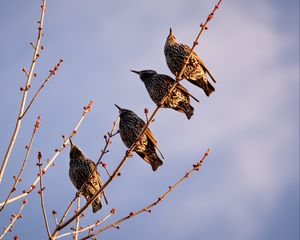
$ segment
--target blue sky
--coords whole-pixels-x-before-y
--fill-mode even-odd
[[[165,156],[164,165],[156,173],[136,155],[125,164],[122,175],[107,191],[110,204],[94,216],[90,208],[82,222],[84,226],[106,215],[114,206],[118,213],[110,220],[115,220],[152,202],[180,177],[200,158],[207,148],[211,148],[212,152],[200,172],[194,175],[149,214],[141,215],[121,225],[121,230],[112,229],[103,233],[102,239],[171,239],[175,240],[218,239],[232,240],[299,239],[299,9],[299,1],[272,1],[266,0],[242,1],[223,1],[208,29],[202,37],[196,51],[211,70],[217,80],[215,93],[208,99],[202,91],[186,82],[181,83],[200,99],[200,103],[192,102],[196,112],[189,122],[184,115],[165,108],[157,114],[155,123],[151,127]],[[70,133],[80,116],[82,107],[92,99],[96,102],[93,110],[86,118],[74,140],[90,158],[96,160],[103,145],[103,136],[110,128],[117,115],[115,104],[131,109],[141,116],[145,107],[152,112],[155,108],[142,83],[130,70],[154,69],[158,72],[171,75],[166,65],[163,53],[163,46],[170,27],[181,42],[191,45],[199,30],[199,24],[204,21],[214,5],[215,1],[157,1],[63,1],[53,0],[48,2],[45,24],[44,50],[36,68],[39,77],[32,81],[32,94],[59,59],[64,58],[64,64],[55,77],[49,83],[24,121],[0,189],[0,197],[2,201],[25,154],[24,147],[28,142],[36,117],[41,114],[42,121],[19,190],[31,184],[37,173],[36,162],[37,151],[42,151],[45,159],[50,158],[62,142],[61,135]],[[5,1],[0,2],[0,59],[1,73],[0,104],[1,119],[0,130],[0,157],[4,156],[15,122],[21,97],[19,87],[24,84],[25,78],[21,70],[24,65],[28,68],[33,53],[29,43],[35,40],[40,7],[36,1]],[[46,191],[46,205],[53,230],[51,211],[55,208],[60,215],[74,195],[75,190],[68,177],[68,148],[56,159],[56,166],[48,171],[45,177]],[[15,233],[25,239],[41,239],[47,239],[37,192],[29,195],[29,203],[24,210],[24,217],[14,225],[14,233],[6,235],[9,240]],[[105,160],[110,170],[117,166],[126,149],[117,135]],[[13,203],[0,215],[0,229],[7,225],[10,215],[17,211],[20,203]],[[108,179],[102,170],[103,179]]]

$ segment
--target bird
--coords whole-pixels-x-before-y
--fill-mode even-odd
[[[168,92],[170,87],[174,84],[175,80],[168,75],[160,74],[153,70],[144,70],[140,71],[132,70],[131,71],[139,75],[144,84],[151,98],[157,106]],[[190,104],[190,95],[194,99],[199,102],[199,100],[197,99],[188,92],[188,90],[178,83],[175,88],[172,92],[171,97],[168,98],[162,106],[166,108],[171,108],[177,111],[185,113],[186,117],[189,119],[191,118],[194,112],[194,108]]]
[[[195,52],[193,51],[191,56],[183,72],[183,77],[187,79],[191,83],[203,89],[208,98],[210,94],[216,90],[208,80],[206,72],[214,82],[216,82],[214,78],[205,64]],[[190,47],[184,44],[178,42],[172,31],[170,27],[170,32],[165,42],[164,51],[166,62],[171,72],[176,76],[181,70],[183,66],[185,59],[189,56],[191,49]]]
[[[97,191],[102,187],[102,181],[101,179],[95,163],[91,160],[87,158],[79,147],[70,140],[71,147],[69,155],[70,156],[69,169],[69,176],[71,181],[78,191],[82,186],[86,182],[87,182],[82,190],[82,194],[88,202],[92,198]],[[107,199],[104,192],[93,201],[92,205],[93,213],[95,213],[103,207],[100,200],[102,194],[104,198],[107,205],[108,204]]]
[[[122,140],[126,147],[130,148],[137,138],[143,129],[146,124],[143,120],[136,115],[132,110],[124,109],[115,104],[115,105],[119,110],[120,117],[119,128],[119,132]],[[136,145],[133,151],[137,153],[144,160],[151,165],[153,171],[156,171],[163,163],[163,162],[156,153],[156,148],[160,152],[157,145],[157,141],[149,128],[147,128],[140,141]],[[163,157],[161,153],[162,159]]]

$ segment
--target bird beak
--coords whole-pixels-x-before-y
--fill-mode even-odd
[[[139,75],[140,75],[141,72],[140,71],[132,70],[130,71],[133,72]]]
[[[169,35],[173,35],[172,28],[170,28],[170,32]]]
[[[120,111],[123,109],[118,106],[119,105],[114,104],[119,110]]]
[[[74,145],[71,139],[69,139],[71,146],[72,148]]]

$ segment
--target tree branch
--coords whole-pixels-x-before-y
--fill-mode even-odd
[[[74,240],[78,240],[78,231],[80,223],[80,219],[81,215],[79,215],[76,219],[76,226],[74,236]],[[77,207],[76,211],[78,211],[80,208],[80,197],[78,197],[77,202]],[[50,238],[50,235],[49,236]]]
[[[26,153],[20,170],[17,176],[18,177],[14,176],[14,178],[15,182],[12,187],[4,203],[0,209],[0,213],[3,210],[10,198],[13,193],[16,189],[17,185],[19,182],[21,178],[21,176],[23,172],[27,161],[29,157],[29,155],[33,142],[35,135],[39,127],[40,123],[40,116],[38,116],[38,118],[34,126],[34,128],[30,141],[28,145],[26,145]]]
[[[49,160],[46,166],[43,170],[45,172],[47,171],[49,167],[51,167],[53,163],[57,157],[61,152],[69,143],[70,139],[75,136],[81,124],[86,116],[90,111],[91,110],[93,105],[93,101],[89,101],[91,102],[86,106],[85,107],[80,119],[72,132],[69,137],[70,138],[65,139],[63,144],[57,149],[54,151],[56,152],[53,157]],[[30,188],[27,191],[25,190],[24,189],[23,193],[7,201],[6,204],[8,204],[18,200],[26,196],[32,192],[36,187],[37,182],[38,184],[39,178],[38,176],[34,181]],[[2,206],[4,205],[3,201],[1,204],[0,202],[0,206]]]
[[[55,239],[57,239],[68,236],[69,235],[77,233],[82,233],[82,232],[91,230],[95,227],[99,225],[105,221],[114,214],[115,214],[115,209],[112,209],[108,215],[101,220],[97,220],[96,223],[93,224],[81,229],[77,231],[70,232],[57,236],[57,238]]]
[[[5,236],[7,232],[11,232],[15,221],[20,218],[22,218],[22,214],[21,213],[23,209],[28,202],[27,199],[24,199],[18,213],[17,214],[13,214],[11,220],[10,218],[10,223],[4,230],[3,234],[0,236],[0,240]]]
[[[57,71],[63,62],[63,61],[61,58],[60,60],[52,70],[51,69],[49,74],[43,83],[35,94],[32,98],[30,102],[23,113],[20,117],[21,120],[24,116],[25,116],[28,111],[39,94],[45,86],[48,81],[49,81],[51,77],[55,75]]]
[[[49,227],[48,220],[45,208],[44,199],[43,190],[44,192],[45,187],[43,187],[42,177],[45,173],[42,168],[42,153],[40,152],[38,152],[38,162],[37,164],[39,168],[39,174],[38,174],[40,182],[40,188],[39,192],[38,192],[40,196],[40,200],[43,216],[47,233],[49,237],[51,235]]]
[[[18,115],[14,131],[10,141],[9,146],[6,153],[0,169],[0,185],[2,180],[10,155],[15,143],[21,124],[22,120],[21,115],[22,117],[24,109],[26,102],[27,96],[31,81],[33,73],[36,63],[36,61],[39,55],[38,53],[40,48],[40,44],[42,36],[43,30],[44,17],[46,9],[46,0],[43,0],[41,7],[41,13],[39,23],[37,40],[34,48],[34,52],[33,56],[29,73],[27,73],[25,68],[26,77],[27,75],[27,80],[25,86],[25,88],[21,88],[22,92],[23,90],[23,95],[22,100],[20,106],[19,115]]]
[[[68,225],[75,220],[77,216],[84,212],[92,203],[105,189],[114,179],[118,176],[121,169],[129,157],[131,157],[134,149],[141,138],[144,134],[146,130],[153,121],[156,114],[163,105],[169,96],[182,78],[182,75],[185,69],[194,49],[198,43],[198,42],[203,31],[203,27],[206,29],[208,22],[212,19],[211,15],[212,16],[218,7],[222,0],[219,0],[218,4],[214,8],[213,12],[209,16],[206,21],[204,25],[202,26],[200,31],[195,40],[188,56],[185,60],[181,70],[177,75],[174,84],[170,87],[168,92],[160,102],[148,120],[143,129],[135,141],[132,145],[126,152],[123,158],[111,176],[103,185],[92,198],[88,201],[86,203],[77,213],[64,222],[59,224],[54,230],[50,239],[55,239],[59,231]]]
[[[137,211],[133,212],[131,212],[126,216],[106,226],[101,229],[82,238],[79,240],[84,240],[95,236],[108,229],[112,227],[118,227],[119,224],[125,221],[142,213],[146,212],[150,213],[152,208],[156,206],[161,202],[175,189],[184,181],[192,175],[195,171],[199,171],[203,163],[209,154],[210,150],[209,148],[205,153],[203,157],[197,163],[193,165],[193,168],[188,171],[185,175],[174,184],[171,186],[169,186],[168,190],[163,194],[155,201],[153,202],[149,205]]]

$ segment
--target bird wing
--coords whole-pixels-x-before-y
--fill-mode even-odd
[[[204,70],[206,72],[207,72],[210,77],[213,81],[213,82],[217,83],[216,82],[215,78],[214,78],[209,70],[205,64],[196,53],[192,55],[197,59],[197,60],[200,64]]]
[[[187,89],[180,84],[178,82],[177,87],[178,89],[187,94],[191,97],[196,101],[199,102],[199,100],[190,93],[189,92]]]
[[[145,158],[145,154],[142,152],[136,152],[142,159],[151,165],[151,163],[148,158]]]
[[[102,194],[106,204],[108,205],[108,201],[105,193],[103,190]],[[98,172],[97,173],[99,177],[98,183],[101,189],[102,185],[102,181],[100,176]]]
[[[157,145],[157,141],[152,132],[148,127],[145,132],[145,134],[152,143],[156,146]]]
[[[145,132],[145,134],[148,138],[153,144],[160,154],[163,159],[164,159],[164,157],[159,148],[158,145],[157,141],[154,136],[152,132],[148,127]]]
[[[199,102],[199,100],[190,93],[189,92],[186,88],[179,83],[178,83],[176,87],[177,88],[184,93],[188,95],[194,99],[195,101]],[[165,81],[167,81],[169,85],[173,85],[175,81],[175,80],[167,75],[165,75]]]
[[[209,70],[205,64],[200,58],[197,53],[196,53],[193,51],[192,57],[196,58],[196,59],[204,70],[206,72],[207,72],[211,79],[216,83],[216,82],[215,78],[214,78]],[[189,52],[190,52],[191,48],[188,46],[184,44],[183,43],[184,48]]]
[[[95,163],[92,160],[88,159],[87,158],[88,163],[89,161],[90,171],[93,171],[96,166],[96,170],[93,173],[93,174],[97,179],[97,181],[100,189],[101,188],[102,186],[102,181],[99,173]],[[108,206],[108,203],[104,190],[102,193],[105,201]],[[98,189],[94,189],[97,191],[100,190]]]
[[[154,146],[159,152],[162,158],[164,159],[163,155],[160,150],[158,146],[158,145],[157,141],[152,132],[149,128],[147,128],[144,133],[147,138]],[[141,129],[144,128],[145,124],[146,125],[144,121],[142,120],[138,122],[140,123],[139,124]]]

